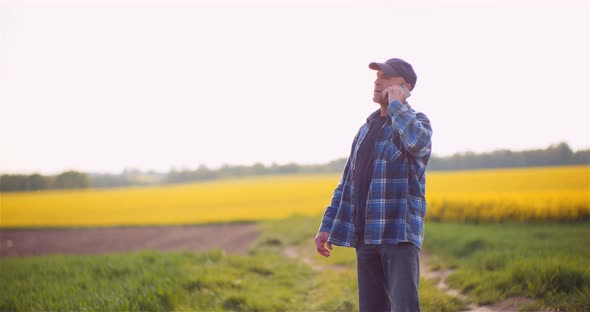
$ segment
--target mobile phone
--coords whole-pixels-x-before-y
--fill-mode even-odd
[[[405,87],[407,86],[403,84],[399,86],[401,87],[401,88],[404,93],[405,97],[406,98],[410,96],[411,94],[407,87]]]

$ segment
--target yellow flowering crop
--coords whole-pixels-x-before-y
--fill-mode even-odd
[[[324,211],[340,178],[338,174],[326,175],[291,175],[241,178],[165,186],[104,189],[2,193],[0,200],[0,223],[2,227],[37,227],[88,226],[190,224],[196,223],[242,221],[280,218],[295,214],[308,215],[318,215]],[[443,172],[427,172],[427,194],[428,204],[427,219],[483,222],[509,219],[518,221],[539,220],[577,220],[590,219],[590,166],[559,167]]]
[[[297,175],[293,176],[279,176],[257,177],[152,187],[138,187],[106,189],[2,193],[0,222],[3,227],[42,226],[110,226],[114,225],[179,224],[256,220],[286,217],[293,214],[317,214],[329,199],[332,191],[338,182],[338,177],[334,175],[325,176],[317,175]]]
[[[585,220],[590,219],[590,166],[568,166],[564,167],[546,167],[447,172],[433,172],[427,175],[427,194],[428,206],[427,219],[434,220],[447,220],[484,222],[489,221],[510,220],[521,221],[536,220],[540,221],[579,220]]]

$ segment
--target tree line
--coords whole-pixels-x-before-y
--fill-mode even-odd
[[[506,150],[498,150],[491,152],[478,154],[470,152],[462,153],[458,153],[448,157],[432,157],[428,165],[428,169],[433,171],[448,170],[459,170],[493,168],[528,167],[563,165],[590,164],[590,150],[580,150],[575,152],[565,143],[560,143],[543,149],[528,150],[517,152]]]
[[[308,165],[302,165],[291,163],[282,165],[274,164],[268,166],[258,163],[251,166],[239,165],[226,165],[214,170],[202,165],[195,169],[172,169],[167,173],[160,173],[153,171],[142,171],[135,169],[125,169],[119,174],[86,173],[70,170],[57,175],[42,175],[37,173],[29,175],[19,174],[13,175],[5,174],[0,176],[0,191],[35,191],[57,189],[77,189],[169,184],[211,180],[241,176],[252,176],[303,173],[339,173],[344,168],[347,158],[341,158],[324,164]],[[530,150],[516,152],[508,150],[498,150],[487,153],[478,153],[466,152],[444,157],[432,156],[428,166],[428,171],[457,170],[520,167],[590,164],[590,150],[582,150],[574,152],[565,142],[542,149]]]
[[[84,173],[75,171],[67,171],[54,176],[48,175],[44,176],[36,173],[29,175],[4,175],[0,176],[0,191],[28,191],[54,189],[82,189],[90,187],[91,184],[88,175]]]

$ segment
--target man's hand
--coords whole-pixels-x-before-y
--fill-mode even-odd
[[[329,257],[330,255],[330,251],[332,247],[331,243],[328,243],[327,242],[328,238],[329,234],[328,232],[320,232],[316,235],[315,239],[316,249],[318,253],[325,257]],[[327,249],[323,246],[327,243],[327,248]]]
[[[395,100],[402,102],[400,103],[404,103],[406,99],[409,95],[407,97],[403,89],[398,85],[394,85],[383,89],[382,94],[383,99],[388,99],[389,104],[390,103]]]

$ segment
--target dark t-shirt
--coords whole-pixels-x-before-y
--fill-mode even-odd
[[[376,141],[380,130],[387,121],[388,117],[386,116],[380,116],[380,117],[371,122],[370,123],[369,130],[361,143],[361,144],[357,153],[354,176],[355,186],[357,191],[356,212],[355,224],[356,226],[356,233],[363,234],[365,222],[366,203],[369,189],[373,174],[374,162],[374,153]]]

